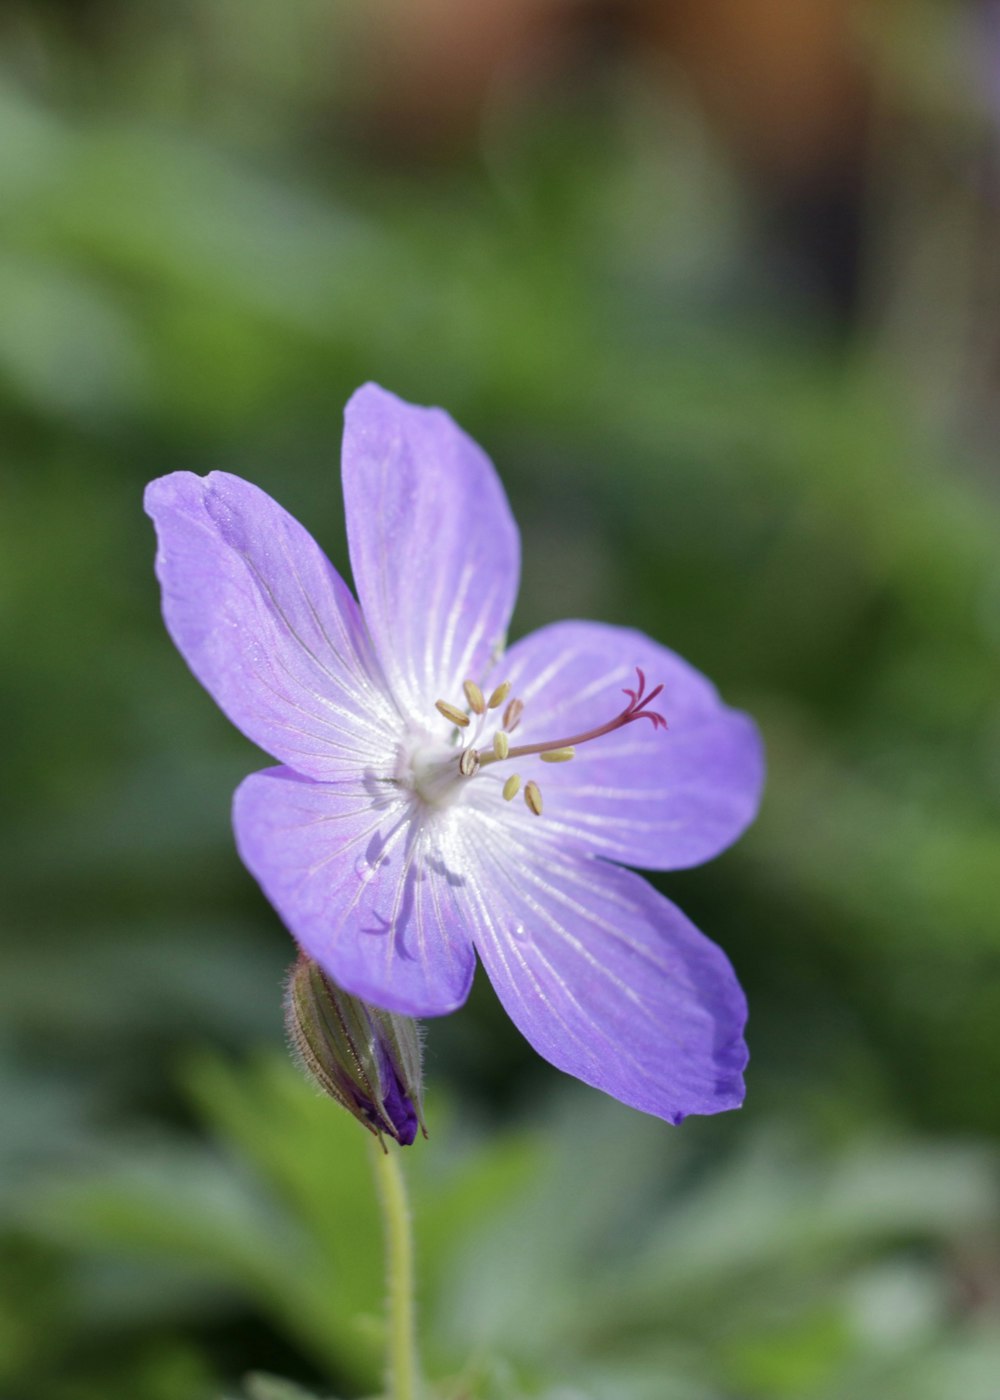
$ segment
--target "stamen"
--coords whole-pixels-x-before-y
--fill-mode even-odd
[[[435,702],[435,706],[440,713],[454,724],[462,728],[468,727],[470,721],[469,717],[455,706],[446,701],[440,699]]]
[[[542,752],[539,756],[543,762],[552,763],[558,763],[570,761],[575,755],[575,748],[571,746]]]
[[[471,777],[477,772],[480,766],[480,757],[478,751],[472,748],[463,751],[459,760],[459,770],[463,777]]]
[[[494,754],[499,761],[507,758],[509,750],[509,737],[503,730],[499,730],[494,734],[493,743]]]
[[[482,716],[485,712],[486,706],[481,689],[474,681],[468,679],[463,682],[463,689],[470,707],[475,714]]]
[[[503,798],[508,802],[512,800],[519,790],[521,781],[519,775],[513,774],[505,781],[502,791]]]
[[[494,689],[487,702],[487,708],[492,710],[497,708],[502,704],[509,694],[512,687],[511,682],[505,681]]]
[[[525,787],[524,794],[526,804],[531,812],[537,816],[542,815],[543,806],[542,801],[542,796],[538,785],[533,780],[529,780]]]
[[[512,732],[516,728],[524,709],[524,702],[516,698],[511,700],[504,711],[503,720],[503,727],[508,733]]]

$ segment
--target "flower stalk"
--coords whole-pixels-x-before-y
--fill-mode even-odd
[[[370,1152],[382,1216],[385,1246],[387,1293],[387,1400],[421,1400],[423,1392],[417,1348],[414,1285],[414,1256],[411,1219],[405,1183],[398,1151],[393,1149],[387,1151],[372,1142]]]

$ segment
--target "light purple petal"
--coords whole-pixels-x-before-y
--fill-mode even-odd
[[[643,718],[578,748],[572,762],[549,765],[530,757],[497,766],[502,775],[515,769],[539,782],[544,800],[544,820],[549,831],[610,859],[652,869],[679,869],[707,861],[735,841],[756,814],[764,778],[763,749],[755,726],[748,716],[723,706],[710,682],[673,653],[639,632],[597,623],[570,621],[547,626],[514,644],[490,681],[511,678],[514,694],[525,701],[524,715],[510,742],[525,744],[570,737],[611,720],[628,702],[622,688],[636,688],[636,666],[644,669],[648,690],[663,682],[664,690],[652,704],[668,721],[665,732]]]
[[[339,771],[345,759],[362,766],[386,762],[399,718],[387,697],[357,605],[346,586],[309,534],[264,492],[235,476],[215,472],[203,478],[184,471],[154,480],[147,489],[145,503],[159,535],[156,567],[163,591],[163,610],[169,632],[192,670],[232,721],[254,742],[301,773],[320,778]]]
[[[394,785],[372,775],[349,777],[340,783],[314,783],[282,767],[251,774],[238,788],[234,800],[234,828],[241,857],[301,946],[344,989],[385,1009],[416,1016],[448,1013],[463,1003],[469,991],[475,962],[470,939],[454,895],[466,877],[452,861],[449,831],[455,817],[445,812],[439,824],[414,822],[411,802]]]
[[[503,642],[516,595],[519,572],[519,537],[503,489],[487,456],[442,410],[412,407],[375,385],[360,388],[347,405],[343,457],[343,479],[349,546],[355,585],[379,659],[397,703],[414,719],[429,721],[437,698],[460,704],[464,679],[480,682]]]
[[[598,860],[570,855],[549,834],[539,835],[537,820],[524,810],[521,835],[515,840],[508,829],[468,837],[467,861],[480,869],[461,889],[478,953],[509,1016],[540,1054],[559,1068],[637,1108],[677,1123],[688,1114],[708,1114],[739,1106],[743,1098],[745,999],[727,958],[677,908],[634,873]]]

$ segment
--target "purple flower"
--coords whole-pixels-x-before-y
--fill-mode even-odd
[[[639,632],[581,620],[552,624],[504,649],[519,573],[519,533],[488,457],[440,410],[413,407],[371,384],[355,393],[346,410],[343,480],[351,564],[361,607],[308,533],[261,490],[232,475],[176,473],[150,483],[145,504],[158,530],[157,568],[168,630],[193,671],[233,722],[280,764],[249,776],[234,795],[234,824],[240,855],[301,946],[342,988],[380,1007],[417,1017],[448,1013],[467,999],[477,951],[508,1014],[536,1049],[554,1065],[644,1111],[669,1119],[733,1108],[743,1097],[745,999],[727,959],[674,905],[622,864],[669,871],[705,862],[734,841],[755,815],[763,778],[762,749],[751,719],[722,705],[710,683],[681,659]]]

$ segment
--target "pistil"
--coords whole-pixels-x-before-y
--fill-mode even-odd
[[[468,729],[474,716],[476,720],[473,733],[464,736],[466,742],[458,756],[457,766],[459,779],[470,779],[491,764],[517,758],[535,756],[549,765],[573,760],[578,746],[617,731],[640,719],[648,719],[655,729],[667,727],[666,718],[651,706],[664,689],[661,683],[646,694],[646,679],[643,670],[637,666],[637,688],[622,688],[630,703],[612,719],[585,732],[552,740],[520,745],[511,745],[510,735],[519,723],[524,710],[524,701],[514,697],[507,702],[502,715],[502,727],[495,731],[489,749],[478,747],[488,713],[504,704],[512,688],[509,681],[497,686],[486,700],[479,685],[470,679],[463,682],[463,690],[471,715],[443,699],[435,702],[439,712],[460,729]],[[455,767],[450,763],[431,765],[422,773],[415,785],[426,801],[440,802],[455,781]],[[542,815],[542,795],[537,782],[529,780],[522,791],[526,804],[533,815]],[[521,789],[521,778],[514,773],[503,783],[502,796],[508,803]]]
[[[667,728],[667,723],[662,714],[648,707],[664,689],[662,683],[645,695],[646,680],[643,670],[637,667],[638,689],[624,688],[623,692],[629,697],[629,705],[614,718],[605,724],[579,734],[539,743],[512,746],[508,744],[505,757],[510,759],[538,755],[548,762],[565,762],[573,757],[576,747],[616,731],[639,719],[648,719],[657,728]],[[499,755],[495,752],[480,755],[480,768],[499,761]]]

